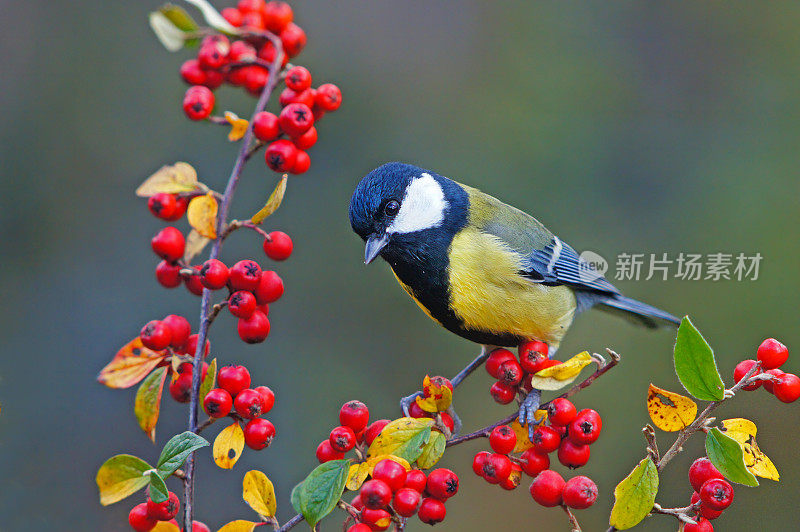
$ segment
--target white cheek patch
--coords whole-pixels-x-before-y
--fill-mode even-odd
[[[441,187],[437,181],[428,173],[424,173],[419,177],[414,179],[408,186],[399,211],[393,222],[387,229],[386,233],[409,233],[440,226],[444,219],[444,213],[448,205]]]

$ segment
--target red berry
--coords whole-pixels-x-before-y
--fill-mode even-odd
[[[208,526],[201,522],[197,521],[193,521],[192,526],[192,532],[211,532],[210,528]]]
[[[347,532],[372,532],[372,528],[368,525],[364,523],[358,523],[351,526],[347,529]]]
[[[357,440],[354,432],[351,427],[344,426],[334,427],[330,434],[329,439],[332,448],[336,451],[345,453],[352,449],[355,445]]]
[[[232,397],[236,397],[240,392],[250,387],[251,381],[250,373],[244,366],[238,365],[229,365],[221,368],[218,373],[217,379],[219,387],[229,392]]]
[[[264,9],[265,5],[265,0],[238,0],[237,7],[240,12],[244,14],[252,12],[256,12],[260,13]]]
[[[686,523],[683,526],[683,532],[713,532],[713,527],[710,522],[706,519],[702,517],[698,519],[696,524]]]
[[[388,529],[392,521],[389,513],[383,509],[375,509],[365,508],[361,514],[361,520],[369,525],[370,529],[374,531],[382,531]]]
[[[291,255],[293,248],[293,244],[291,238],[287,234],[280,231],[274,231],[269,234],[269,239],[265,239],[263,245],[263,249],[266,255],[271,259],[279,261],[286,260]]]
[[[342,425],[351,428],[354,433],[359,433],[367,427],[369,416],[369,410],[365,404],[355,399],[344,404],[341,408],[339,414],[339,420]]]
[[[232,62],[240,62],[255,59],[257,54],[256,50],[253,45],[243,40],[237,40],[230,44],[230,49],[228,55],[228,60]]]
[[[336,85],[328,83],[319,86],[316,90],[315,104],[325,111],[334,111],[338,109],[342,102],[342,97],[340,89]]]
[[[305,133],[309,128],[313,126],[314,119],[311,109],[306,105],[302,103],[291,103],[283,108],[278,118],[280,129],[292,137],[298,137]]]
[[[543,425],[534,430],[532,442],[534,446],[535,451],[541,454],[546,454],[555,451],[561,443],[561,436],[559,432],[550,427]]]
[[[193,334],[189,336],[189,337],[184,347],[184,352],[190,356],[194,357],[197,351],[198,338],[198,334]],[[206,338],[205,345],[203,354],[203,358],[206,358],[208,356],[210,349],[210,341]]]
[[[705,482],[698,493],[702,503],[706,505],[713,510],[722,511],[729,507],[733,500],[734,493],[733,488],[730,483],[723,479],[712,478]]]
[[[516,435],[509,425],[501,425],[493,429],[489,437],[489,442],[491,447],[496,453],[503,454],[507,454],[511,453],[516,445],[517,439]]]
[[[548,469],[541,472],[534,479],[530,489],[531,496],[539,504],[546,507],[553,507],[561,504],[563,491],[565,486],[565,482],[561,476],[556,472]]]
[[[310,167],[310,156],[304,150],[298,149],[296,153],[295,162],[290,172],[290,173],[299,175],[306,172]]]
[[[496,379],[500,378],[499,367],[505,362],[515,360],[513,353],[509,350],[500,348],[492,351],[486,361],[485,367],[490,376]]]
[[[206,70],[205,73],[206,78],[203,84],[206,87],[211,90],[213,90],[217,88],[223,84],[225,80],[225,76],[221,71],[211,70]]]
[[[766,370],[780,367],[787,361],[789,354],[786,346],[774,338],[768,338],[762,342],[757,351],[757,359],[762,362],[762,368]]]
[[[366,508],[375,509],[380,509],[385,507],[390,503],[392,496],[392,491],[387,483],[381,480],[373,479],[364,483],[360,490],[360,496],[362,501]]]
[[[474,473],[479,476],[484,477],[484,466],[491,455],[488,451],[479,451],[474,457],[472,464],[472,468]]]
[[[301,92],[311,87],[312,80],[311,73],[304,66],[295,66],[286,73],[285,82],[287,87],[297,92]]]
[[[254,310],[249,318],[241,318],[238,320],[237,329],[239,336],[243,341],[250,344],[261,343],[268,337],[270,330],[270,324],[269,320],[265,314],[259,310]]]
[[[179,315],[169,314],[161,322],[171,330],[171,339],[170,344],[172,348],[179,349],[183,348],[187,341],[191,332],[191,326],[187,319]]]
[[[455,495],[458,491],[459,485],[459,480],[456,474],[451,470],[444,468],[437,468],[429,473],[426,486],[427,493],[440,500],[444,501]]]
[[[268,413],[272,408],[274,404],[275,398],[273,391],[269,387],[265,386],[260,386],[255,388],[255,391],[261,395],[262,399],[262,415]]]
[[[207,79],[205,71],[201,67],[197,59],[189,59],[182,64],[179,71],[182,79],[189,85],[204,85]]]
[[[155,271],[157,280],[159,284],[166,288],[175,288],[181,284],[180,265],[171,263],[165,260],[158,264]]]
[[[291,141],[284,139],[273,141],[267,148],[265,154],[265,159],[269,168],[277,172],[288,172],[292,170],[294,166],[297,153],[297,149]]]
[[[365,429],[364,436],[364,440],[367,445],[371,445],[374,440],[380,433],[383,429],[391,420],[386,419],[382,419],[376,421],[372,423]],[[340,419],[341,422],[341,416]]]
[[[562,495],[563,503],[570,508],[577,509],[584,509],[593,505],[596,500],[598,493],[596,483],[586,476],[577,476],[566,482]]]
[[[182,233],[174,227],[168,226],[159,231],[151,240],[151,246],[154,252],[161,258],[170,262],[174,262],[182,257],[185,249],[185,239]]]
[[[169,491],[167,500],[160,503],[154,503],[148,496],[147,505],[147,512],[150,517],[159,521],[168,521],[177,515],[180,505],[179,500],[176,494],[170,491]]]
[[[689,469],[688,475],[690,484],[699,493],[702,486],[705,482],[711,479],[724,479],[723,476],[711,462],[708,458],[704,457],[696,459]]]
[[[589,409],[585,409],[580,411],[575,419],[569,426],[569,438],[576,444],[581,445],[594,443],[599,437],[602,426],[602,421],[600,416],[595,410]]]
[[[268,420],[261,418],[256,418],[249,421],[244,428],[244,436],[246,445],[255,450],[260,450],[269,446],[275,436],[275,429],[273,424]]]
[[[140,338],[144,346],[155,351],[159,351],[164,349],[169,346],[172,339],[172,331],[168,325],[159,320],[152,320],[143,327],[140,332]]]
[[[576,444],[569,439],[565,439],[560,444],[557,455],[560,463],[572,469],[580,467],[586,464],[590,457],[590,446],[587,444]]]
[[[166,220],[173,216],[177,208],[177,202],[174,195],[165,193],[159,193],[150,197],[148,201],[148,208],[152,214],[158,218]]]
[[[261,93],[269,77],[268,69],[259,66],[249,65],[249,66],[241,68],[242,71],[243,83],[247,91],[254,96],[259,96]]]
[[[188,291],[193,294],[198,296],[202,295],[204,288],[200,280],[199,272],[201,266],[197,265],[192,267],[194,271],[195,269],[195,274],[184,276],[184,282]]]
[[[241,290],[233,293],[228,300],[228,308],[233,316],[241,318],[249,318],[256,309],[257,306],[255,296],[250,292]]]
[[[242,290],[253,291],[258,288],[261,277],[262,271],[259,265],[254,260],[241,260],[235,264],[230,269],[230,285],[233,290]]]
[[[231,7],[227,7],[221,10],[221,14],[232,26],[237,27],[241,26],[242,20],[242,13],[237,8]]]
[[[405,485],[407,474],[405,467],[391,459],[384,459],[376,464],[371,475],[373,479],[383,480],[389,486],[392,492],[395,492]]]
[[[421,493],[411,488],[402,488],[395,493],[392,505],[396,513],[403,517],[411,517],[416,513],[421,501]]]
[[[793,374],[789,373],[785,373],[777,379],[777,381],[773,383],[773,393],[779,400],[785,403],[790,403],[796,401],[800,396],[800,378]]]
[[[215,103],[215,99],[214,95],[209,88],[200,85],[196,85],[189,88],[186,92],[183,101],[183,109],[188,118],[192,120],[201,120],[207,118],[211,113]]]
[[[217,43],[209,43],[201,46],[199,49],[197,59],[201,67],[206,70],[216,70],[220,68],[226,63],[229,50],[229,46],[221,46]]]
[[[520,458],[522,462],[522,470],[531,477],[537,476],[540,472],[550,468],[550,457],[546,454],[537,453],[532,447],[523,452]]]
[[[263,111],[255,115],[253,122],[253,132],[257,139],[266,142],[274,140],[280,133],[278,122],[278,118],[274,113]]]
[[[181,373],[174,379],[170,381],[169,388],[169,392],[175,401],[182,403],[189,403],[192,384],[192,374],[188,372],[186,373]]]
[[[281,93],[279,97],[279,101],[280,105],[285,106],[294,103],[301,103],[307,105],[310,109],[315,105],[316,90],[310,89],[300,92],[296,92],[289,88],[285,88]]]
[[[523,375],[522,369],[519,363],[515,360],[509,360],[501,364],[498,369],[499,377],[498,376],[499,381],[511,386],[517,385],[521,382]]]
[[[418,403],[414,402],[409,405],[409,416],[415,418],[424,418],[429,417],[427,418],[433,417],[433,414],[426,411],[421,408]]]
[[[262,412],[262,407],[263,401],[261,395],[254,390],[249,388],[243,390],[237,394],[234,400],[234,407],[237,413],[244,419],[253,419],[259,417]]]
[[[318,139],[318,133],[316,128],[313,126],[301,135],[297,137],[292,139],[293,142],[298,149],[299,150],[307,150],[314,146]],[[295,168],[297,165],[297,159],[295,162]]]
[[[208,415],[213,418],[221,418],[227,416],[231,411],[233,404],[231,396],[225,389],[217,388],[208,392],[203,400],[203,408]]]
[[[262,13],[260,12],[249,12],[243,14],[242,21],[242,27],[255,29],[257,30],[261,30],[265,29],[265,25]]]
[[[406,488],[412,489],[420,493],[424,492],[427,482],[427,478],[424,472],[418,469],[412,469],[406,472],[405,482],[403,487]]]
[[[229,271],[226,265],[217,259],[209,259],[203,263],[200,269],[200,280],[202,285],[211,290],[217,290],[226,286],[229,278]]]
[[[770,380],[761,381],[764,387],[769,393],[774,394],[774,385],[776,381]],[[776,369],[767,370],[765,373],[777,378],[781,377],[786,374],[782,370],[775,368]]]
[[[435,498],[427,498],[423,499],[418,511],[419,518],[422,522],[430,525],[434,525],[444,520],[446,515],[446,511],[445,504],[441,501]]]
[[[500,482],[500,488],[507,490],[512,490],[516,489],[519,485],[521,481],[521,467],[516,464],[512,464],[512,471],[508,478]]]
[[[293,20],[293,10],[287,2],[273,0],[267,3],[262,11],[266,28],[271,32],[278,34]]]
[[[284,292],[284,288],[283,281],[277,273],[270,270],[262,272],[259,283],[254,292],[258,306],[279,300]]]
[[[189,199],[188,197],[180,196],[175,196],[175,209],[172,216],[164,219],[170,221],[175,221],[181,218],[185,213],[188,207]]]
[[[520,344],[518,349],[520,364],[523,370],[528,373],[534,374],[542,369],[546,360],[548,360],[548,347],[545,343],[537,341],[530,341]]]
[[[291,22],[280,32],[279,36],[282,42],[284,51],[289,58],[293,57],[299,54],[306,44],[307,38],[303,29]]]
[[[490,393],[493,399],[500,404],[508,404],[513,400],[516,395],[518,390],[518,386],[509,385],[500,381],[498,381],[491,386]]]
[[[330,442],[327,438],[319,444],[316,451],[316,456],[319,462],[322,463],[333,460],[340,459],[344,458],[344,453],[334,450],[331,446]]]
[[[135,506],[130,512],[128,518],[130,526],[137,532],[147,532],[155,528],[158,522],[156,519],[150,517],[148,513],[148,507],[147,503],[142,503]]]
[[[734,371],[734,379],[736,383],[740,382],[744,377],[757,362],[751,359],[747,359],[739,363],[736,367]],[[762,381],[757,381],[752,384],[743,387],[742,389],[749,391],[755,390],[761,386]]]
[[[698,511],[699,515],[709,520],[714,520],[721,516],[723,512],[709,508],[708,506],[701,502]],[[701,500],[699,494],[695,491],[692,495],[690,504],[694,504]]]
[[[447,427],[450,432],[453,433],[455,429],[455,424],[454,420],[452,416],[446,412],[441,412],[438,414],[441,419],[442,424]]]
[[[508,477],[511,471],[512,463],[508,457],[508,456],[495,453],[486,458],[483,467],[483,478],[492,484],[497,484]]]

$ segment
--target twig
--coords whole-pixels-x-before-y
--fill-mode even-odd
[[[293,517],[277,530],[277,532],[285,532],[291,529],[305,519],[301,514],[298,514]]]
[[[577,519],[567,506],[562,504],[561,507],[567,515],[569,519],[571,528],[571,532],[583,532]]]
[[[251,116],[250,125],[246,131],[219,207],[217,218],[217,228],[224,227],[228,216],[229,209],[254,137]],[[272,33],[264,32],[263,36],[272,42],[276,50],[276,56],[269,69],[269,77],[259,98],[253,113],[253,117],[264,109],[277,83],[281,66],[283,51],[280,39]],[[210,323],[208,319],[211,313],[211,291],[205,288],[202,295],[197,347],[194,357],[194,366],[199,368],[202,361]],[[186,460],[186,473],[184,481],[184,530],[191,530],[193,517],[194,468],[195,464],[193,451]],[[188,425],[190,431],[194,432],[198,430],[197,420],[198,414],[199,392],[202,372],[197,371],[193,373]],[[209,259],[218,259],[223,240],[219,235],[212,246]]]
[[[645,438],[648,443],[647,451],[654,463],[659,463],[660,459],[659,450],[657,444],[655,432],[653,425],[647,424],[642,430]]]
[[[196,434],[200,434],[202,431],[210,426],[218,420],[218,418],[209,417],[209,418],[202,423],[197,429],[195,432]]]
[[[657,503],[655,502],[651,513],[657,513],[667,515],[671,515],[688,524],[695,524],[696,520],[692,519],[688,514],[696,509],[691,505],[686,507],[678,508],[663,508]]]

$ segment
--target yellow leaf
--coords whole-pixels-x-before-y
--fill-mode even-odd
[[[167,521],[160,521],[150,532],[181,532],[179,527],[172,523]]]
[[[275,212],[280,206],[284,197],[288,180],[288,176],[284,174],[269,197],[264,207],[251,217],[251,222],[255,224],[260,224],[269,216]]]
[[[139,382],[166,357],[165,353],[151,350],[143,346],[140,337],[136,338],[121,348],[108,365],[101,370],[97,378],[99,382],[111,388],[127,388]]]
[[[371,475],[374,468],[377,463],[383,460],[388,459],[396,462],[403,466],[408,472],[411,468],[409,462],[403,458],[393,455],[379,455],[368,458],[366,463],[369,467],[369,474]]]
[[[219,433],[214,442],[212,452],[215,463],[221,468],[226,469],[231,469],[238,460],[244,447],[244,433],[237,420],[232,423],[232,424]]]
[[[240,140],[246,133],[249,122],[245,119],[240,118],[235,114],[226,110],[224,114],[225,119],[232,125],[231,130],[228,135],[228,140],[232,142]]]
[[[742,449],[745,466],[754,475],[776,481],[780,479],[778,470],[773,463],[760,449],[757,444],[755,439],[757,431],[756,425],[752,421],[742,418],[727,419],[722,422],[722,432],[737,442]]]
[[[190,201],[187,211],[187,219],[190,225],[201,235],[211,239],[216,238],[216,219],[218,207],[217,201],[211,192],[203,196],[197,196]]]
[[[650,458],[644,458],[635,469],[616,486],[614,492],[615,500],[608,523],[619,530],[627,530],[639,524],[652,511],[659,486],[659,478],[657,468]]]
[[[217,532],[252,532],[255,528],[258,523],[253,522],[244,520],[238,520],[227,523]]]
[[[693,422],[697,414],[697,404],[691,399],[682,395],[665,390],[655,386],[651,383],[648,390],[647,405],[649,415],[655,426],[664,431],[671,432],[681,430]]]
[[[155,370],[143,380],[137,391],[134,406],[134,413],[138,421],[141,428],[154,443],[155,440],[155,428],[159,417],[160,409],[160,402],[168,367],[162,367]]]
[[[200,189],[195,169],[187,163],[183,162],[178,162],[171,166],[165,165],[144,181],[137,189],[135,193],[140,197],[149,197],[159,193],[165,193],[174,194],[192,192]]]
[[[109,458],[100,468],[96,476],[96,481],[100,497],[100,503],[104,506],[120,501],[147,485],[149,481],[149,476],[142,475],[145,471],[150,470],[151,466],[139,458],[131,455],[123,454]]]
[[[367,462],[363,462],[358,464],[352,464],[349,469],[348,476],[346,483],[346,488],[351,491],[357,491],[361,486],[369,475],[371,468]]]
[[[251,470],[246,473],[243,480],[243,498],[248,505],[259,514],[266,517],[274,517],[276,510],[276,499],[273,484],[263,472],[256,470]]]
[[[383,455],[393,455],[403,458],[409,462],[416,460],[420,455],[430,436],[434,420],[430,418],[420,418],[404,417],[393,421],[386,425],[370,446],[367,453],[368,458]]]
[[[529,439],[528,423],[524,426],[521,425],[517,419],[508,424],[516,435],[516,444],[512,452],[516,453],[524,451],[533,447],[533,443]],[[534,419],[539,422],[547,417],[547,410],[537,410],[534,415]]]
[[[582,369],[594,361],[588,352],[584,351],[562,363],[545,369],[532,376],[531,383],[533,388],[552,391],[560,389],[573,382],[580,373]]]
[[[444,453],[446,446],[446,438],[444,434],[437,431],[433,431],[428,442],[423,449],[422,453],[417,459],[417,464],[420,469],[430,469],[440,460]]]
[[[185,250],[183,260],[188,264],[190,264],[193,258],[201,252],[211,239],[201,235],[193,228],[186,237],[185,246]]]
[[[418,396],[414,399],[420,408],[427,412],[434,413],[446,411],[452,403],[452,391],[444,382],[439,376],[432,379],[427,374],[423,383],[423,392],[424,396]]]

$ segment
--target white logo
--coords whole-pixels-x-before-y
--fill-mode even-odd
[[[600,255],[591,251],[583,251],[580,255],[579,274],[582,281],[587,282],[591,282],[603,277],[608,270],[609,266],[607,261]]]

